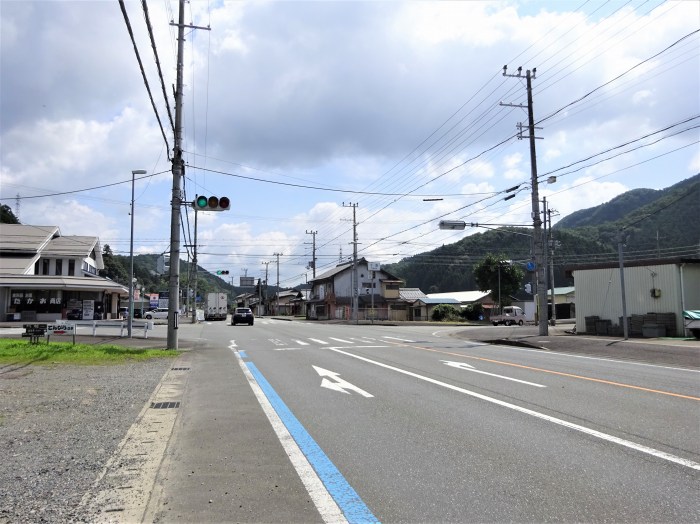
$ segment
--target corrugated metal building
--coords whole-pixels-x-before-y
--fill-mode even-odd
[[[682,311],[700,309],[700,258],[681,258],[660,260],[624,261],[625,302],[630,336],[665,336],[685,336]],[[622,293],[619,264],[608,263],[568,268],[575,280],[576,298],[576,328],[578,333],[583,333],[620,336],[623,332],[622,318],[623,314]]]

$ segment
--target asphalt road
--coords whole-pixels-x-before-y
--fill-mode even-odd
[[[472,341],[464,329],[427,326],[359,326],[258,319],[253,327],[213,323],[181,327],[182,346],[197,347],[184,355],[188,376],[177,419],[147,514],[162,522],[320,522],[324,521],[443,522],[550,521],[699,522],[698,485],[700,478],[700,384],[698,367],[662,362],[488,344]]]

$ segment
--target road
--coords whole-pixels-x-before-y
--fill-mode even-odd
[[[190,371],[180,413],[161,475],[154,519],[170,522],[321,522],[325,521],[440,522],[552,521],[699,522],[698,483],[700,476],[700,388],[698,369],[483,344],[450,335],[465,328],[362,326],[257,319],[254,326],[211,323],[196,328],[202,347],[183,356]],[[193,337],[194,326],[181,332]]]

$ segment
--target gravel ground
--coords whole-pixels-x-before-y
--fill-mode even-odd
[[[0,464],[0,523],[83,522],[88,520],[87,515],[81,515],[78,506],[83,496],[89,489],[172,363],[172,359],[164,358],[119,365],[95,366],[52,365],[0,366],[0,442],[2,449]]]

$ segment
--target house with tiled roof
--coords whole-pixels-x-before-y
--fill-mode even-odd
[[[99,277],[98,273],[103,267],[102,253],[98,237],[84,236],[63,236],[57,226],[37,226],[18,224],[0,224],[0,319],[4,321],[49,321],[65,319],[70,311],[88,314],[93,318],[117,318],[120,296],[128,298],[128,288],[109,279]]]
[[[306,318],[323,320],[336,319],[352,320],[353,308],[353,297],[357,298],[358,320],[406,320],[408,304],[399,297],[399,289],[403,281],[397,277],[381,269],[378,264],[369,262],[364,258],[359,258],[355,266],[352,261],[341,264],[317,276],[311,282],[311,292],[306,304]]]

